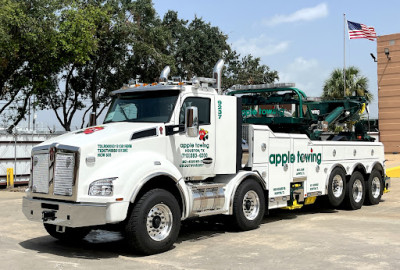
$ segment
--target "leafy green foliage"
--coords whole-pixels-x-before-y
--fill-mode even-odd
[[[187,21],[178,19],[178,14],[174,11],[168,11],[164,17],[163,24],[170,29],[173,41],[169,48],[169,53],[173,55],[176,62],[177,70],[177,75],[183,78],[189,79],[195,76],[206,76],[211,77],[213,67],[219,59],[223,58],[230,51],[230,47],[227,43],[227,36],[220,31],[218,27],[213,27],[208,23],[204,22],[201,18],[195,17],[193,21],[189,23]]]
[[[368,79],[364,76],[360,75],[360,70],[353,66],[346,68],[346,96],[364,96],[368,102],[372,101],[373,96],[368,90]],[[326,80],[324,85],[322,97],[324,99],[328,99],[343,98],[344,94],[344,83],[343,70],[338,68],[334,70],[331,74],[330,78]]]
[[[167,49],[171,42],[171,34],[168,28],[162,24],[161,20],[156,13],[151,0],[139,0],[131,4],[133,5],[129,10],[133,19],[130,21],[133,26],[132,39],[131,43],[132,49],[132,53],[129,58],[127,63],[129,67],[129,72],[131,72],[131,78],[135,75],[139,76],[142,81],[147,82],[156,82],[160,73],[165,66],[169,65],[173,68],[175,65],[174,56],[169,53]]]
[[[99,43],[99,39],[96,35],[100,26],[109,23],[109,19],[107,15],[106,9],[94,1],[72,1],[57,12],[58,16],[56,19],[56,34],[57,38],[56,49],[56,60],[52,75],[52,79],[56,88],[54,91],[47,91],[37,94],[41,102],[37,104],[42,108],[52,108],[57,118],[65,130],[70,130],[71,123],[76,112],[86,107],[83,100],[89,96],[83,87],[78,83],[78,70],[88,62],[93,56],[97,54]]]
[[[236,55],[228,63],[228,67],[225,73],[225,77],[223,81],[224,85],[228,85],[229,86],[237,84],[246,85],[258,84],[273,83],[274,81],[279,79],[278,72],[276,71],[271,71],[269,67],[260,63],[261,59],[259,58],[255,58],[251,55],[248,55],[241,58]]]
[[[0,0],[0,99],[7,100],[7,103],[0,108],[0,115],[4,115],[5,109],[11,109],[15,111],[13,122],[9,128],[10,131],[24,117],[29,98],[36,93],[54,90],[54,84],[50,77],[54,67],[56,46],[55,13],[60,7],[60,1],[56,0],[28,1],[6,0]]]
[[[177,68],[177,74],[183,78],[189,79],[195,76],[212,76],[212,70],[217,61],[221,58],[225,60],[225,68],[222,83],[222,87],[226,89],[235,84],[241,84],[245,85],[254,84],[272,83],[279,78],[277,71],[270,71],[269,67],[260,63],[262,59],[248,55],[242,57],[233,50],[231,48],[227,42],[228,36],[221,32],[218,27],[214,27],[209,23],[204,22],[201,18],[195,17],[193,21],[189,23],[188,21],[179,19],[177,11],[168,11],[165,15],[163,21],[163,25],[167,26],[171,32],[173,42],[168,49],[169,53],[173,55],[175,59]]]
[[[6,99],[10,101],[0,108],[0,116],[7,107],[17,104],[15,121],[10,129],[25,117],[28,99],[34,95],[37,99],[36,106],[42,109],[52,109],[65,130],[71,130],[71,124],[77,111],[85,109],[81,127],[84,127],[87,113],[91,110],[97,118],[110,102],[109,92],[117,89],[130,80],[138,77],[145,82],[153,82],[157,81],[161,71],[167,64],[171,67],[171,75],[189,79],[195,76],[204,76],[211,77],[213,67],[220,58],[225,59],[226,67],[224,71],[223,89],[235,84],[252,84],[272,82],[278,78],[277,71],[270,71],[269,67],[260,63],[260,59],[250,55],[242,57],[233,50],[227,42],[228,37],[218,28],[196,17],[191,21],[180,20],[176,11],[168,11],[162,20],[158,17],[151,0],[139,0],[135,1],[117,0],[102,1],[98,0],[0,0],[0,80],[0,99]]]
[[[87,2],[83,1],[74,2],[77,7],[70,7],[63,13],[60,30],[62,46],[59,57],[65,59],[62,75],[57,77],[58,83],[64,83],[64,89],[58,89],[58,93],[51,93],[47,97],[61,124],[66,130],[70,130],[72,120],[77,110],[86,108],[82,122],[81,129],[85,124],[85,118],[88,112],[92,111],[96,118],[110,103],[109,92],[120,87],[130,79],[138,75],[145,81],[156,81],[159,74],[164,66],[174,64],[173,57],[165,54],[167,43],[170,37],[167,30],[161,25],[161,21],[157,16],[150,0],[140,0],[135,2],[125,1],[108,1],[104,3],[96,1]],[[86,98],[91,100],[91,105],[86,107],[83,102]],[[58,108],[62,108],[62,113],[59,112]]]

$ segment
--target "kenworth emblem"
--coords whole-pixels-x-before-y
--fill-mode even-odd
[[[70,157],[69,156],[66,160],[66,167],[69,168],[72,162],[72,158]]]
[[[34,157],[33,162],[33,166],[36,166],[38,162],[38,157]]]

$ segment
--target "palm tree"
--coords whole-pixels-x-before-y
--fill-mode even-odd
[[[352,66],[346,69],[346,96],[364,96],[368,104],[373,99],[373,95],[368,91],[368,79],[364,76],[360,76],[360,70],[356,67]],[[322,99],[328,99],[343,98],[344,89],[343,76],[343,70],[338,68],[334,70],[331,74],[330,78],[326,80],[324,85]]]

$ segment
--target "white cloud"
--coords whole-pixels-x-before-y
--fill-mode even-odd
[[[302,57],[298,57],[291,63],[282,70],[279,71],[280,82],[285,83],[292,82],[296,84],[296,87],[304,91],[307,96],[313,97],[317,97],[322,95],[323,84],[329,75],[329,71],[323,69],[319,63],[317,59],[310,59],[308,60]]]
[[[289,46],[289,42],[287,41],[277,42],[262,35],[255,38],[246,39],[242,38],[238,40],[233,42],[232,47],[239,53],[243,56],[249,54],[250,54],[256,57],[263,57],[278,54],[286,51]]]
[[[326,17],[328,14],[328,7],[326,3],[321,3],[314,7],[300,9],[291,14],[287,15],[276,15],[270,19],[263,20],[262,24],[268,26],[273,26],[284,23],[291,23],[301,21],[310,21],[321,18]]]

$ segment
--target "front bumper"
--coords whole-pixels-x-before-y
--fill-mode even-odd
[[[24,197],[22,209],[24,214],[29,220],[47,223],[61,226],[72,227],[83,227],[101,225],[112,223],[116,223],[122,221],[126,218],[129,202],[97,203],[73,203],[39,199],[35,199]]]

